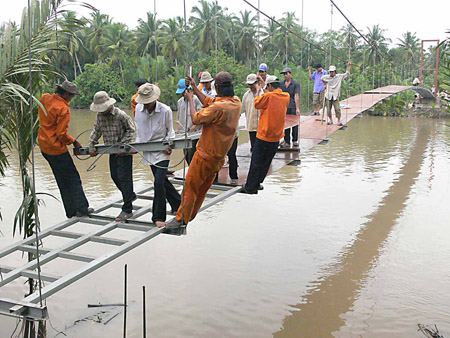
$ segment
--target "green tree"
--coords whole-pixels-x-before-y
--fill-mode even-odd
[[[387,53],[388,47],[388,43],[391,42],[391,38],[386,38],[384,34],[385,34],[386,30],[381,28],[378,24],[371,28],[367,28],[369,32],[365,35],[371,45],[370,47],[369,59],[374,64],[382,59],[382,56],[379,55],[379,52],[383,54]]]
[[[139,18],[137,30],[135,34],[136,52],[139,56],[144,56],[150,53],[155,59],[158,53],[157,34],[161,27],[161,20],[156,20],[156,16],[151,12],[147,12],[146,20]]]
[[[178,62],[180,57],[185,53],[185,49],[184,32],[183,33],[184,25],[183,18],[177,17],[163,21],[162,33],[159,38],[159,42],[163,55],[167,56],[175,61],[175,66],[178,66]]]
[[[251,60],[256,58],[257,46],[256,35],[256,30],[257,28],[255,24],[257,21],[257,17],[253,15],[250,11],[245,10],[244,12],[240,11],[240,17],[237,22],[236,28],[240,33],[237,42],[237,51],[240,61],[244,61],[250,64]]]
[[[403,62],[407,62],[411,59],[414,63],[418,60],[419,50],[420,50],[419,45],[419,40],[416,36],[416,33],[412,33],[408,31],[406,33],[402,34],[402,38],[398,38],[399,42],[397,45],[401,48],[400,49],[403,53]]]
[[[107,14],[103,14],[99,11],[91,13],[91,19],[89,20],[89,24],[87,32],[87,45],[90,52],[96,56],[96,61],[104,60],[105,55],[104,38],[107,30],[107,26],[111,24],[112,21]]]

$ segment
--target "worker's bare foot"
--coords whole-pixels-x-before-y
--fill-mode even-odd
[[[161,221],[156,221],[155,223],[158,228],[161,228],[166,226],[166,223]]]

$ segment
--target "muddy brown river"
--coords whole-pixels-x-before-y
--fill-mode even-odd
[[[48,328],[48,337],[122,337],[123,315],[120,307],[88,308],[88,304],[122,303],[123,299],[123,267],[128,264],[129,304],[127,325],[128,337],[142,337],[142,285],[147,289],[147,337],[393,337],[425,337],[418,330],[418,324],[435,325],[445,337],[450,336],[450,223],[448,213],[450,201],[450,130],[448,121],[411,118],[364,117],[350,121],[348,130],[335,132],[327,145],[319,145],[303,155],[301,165],[285,167],[266,178],[264,191],[255,196],[235,195],[199,214],[189,226],[187,236],[177,237],[160,235],[50,297],[47,301],[51,324]],[[3,219],[0,223],[0,249],[22,238],[19,233],[12,237],[13,218],[22,198],[16,158],[12,154],[6,177],[0,179],[0,203]],[[92,160],[76,161],[90,205],[96,207],[120,196],[109,175],[108,163],[105,155],[93,171],[86,171]],[[48,165],[37,150],[36,157],[37,190],[60,195]],[[50,227],[65,220],[62,203],[44,196],[45,205],[40,208],[42,228]],[[74,110],[70,133],[76,136],[93,125],[95,113]],[[138,163],[136,156],[134,178],[136,190],[152,185],[152,176],[148,167]],[[62,275],[83,264],[59,259],[43,268],[46,273]],[[27,291],[22,278],[0,289],[0,297],[19,298]],[[0,316],[0,337],[10,337],[18,323],[15,318]],[[1,265],[21,264],[24,259],[18,253],[0,260]],[[104,252],[105,246],[96,244],[84,247],[84,254],[97,255]],[[67,240],[61,239],[47,244],[51,249]],[[89,132],[81,136],[82,145],[87,145]],[[240,142],[247,142],[246,132],[241,131]],[[178,150],[171,158],[174,164],[181,154]]]

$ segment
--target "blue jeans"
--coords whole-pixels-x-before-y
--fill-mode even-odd
[[[270,167],[271,162],[277,151],[280,142],[269,142],[256,138],[256,139],[252,154],[250,167],[245,188],[248,192],[257,192],[260,184],[264,181]]]
[[[80,176],[68,151],[59,155],[50,155],[42,152],[43,157],[47,160],[51,168],[59,188],[65,211],[68,218],[75,216],[77,212],[83,214],[87,214],[89,204],[83,190]]]
[[[165,160],[157,163],[156,165],[150,165],[152,172],[154,176],[154,197],[152,209],[152,222],[160,221],[164,222],[166,219],[166,198],[169,203],[171,207],[172,211],[177,211],[181,203],[181,196],[166,176],[169,164],[169,160]]]

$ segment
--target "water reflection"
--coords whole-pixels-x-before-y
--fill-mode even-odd
[[[357,235],[355,241],[342,255],[337,263],[327,268],[327,277],[312,283],[312,288],[304,298],[300,304],[293,306],[297,309],[284,319],[282,329],[274,334],[275,337],[331,337],[333,332],[338,330],[344,323],[341,315],[349,311],[353,304],[359,290],[372,266],[376,263],[384,242],[387,238],[398,217],[401,213],[419,172],[429,140],[430,130],[429,126],[423,126],[417,129],[417,134],[408,159],[387,194],[380,203],[379,208],[370,216],[368,221]]]

